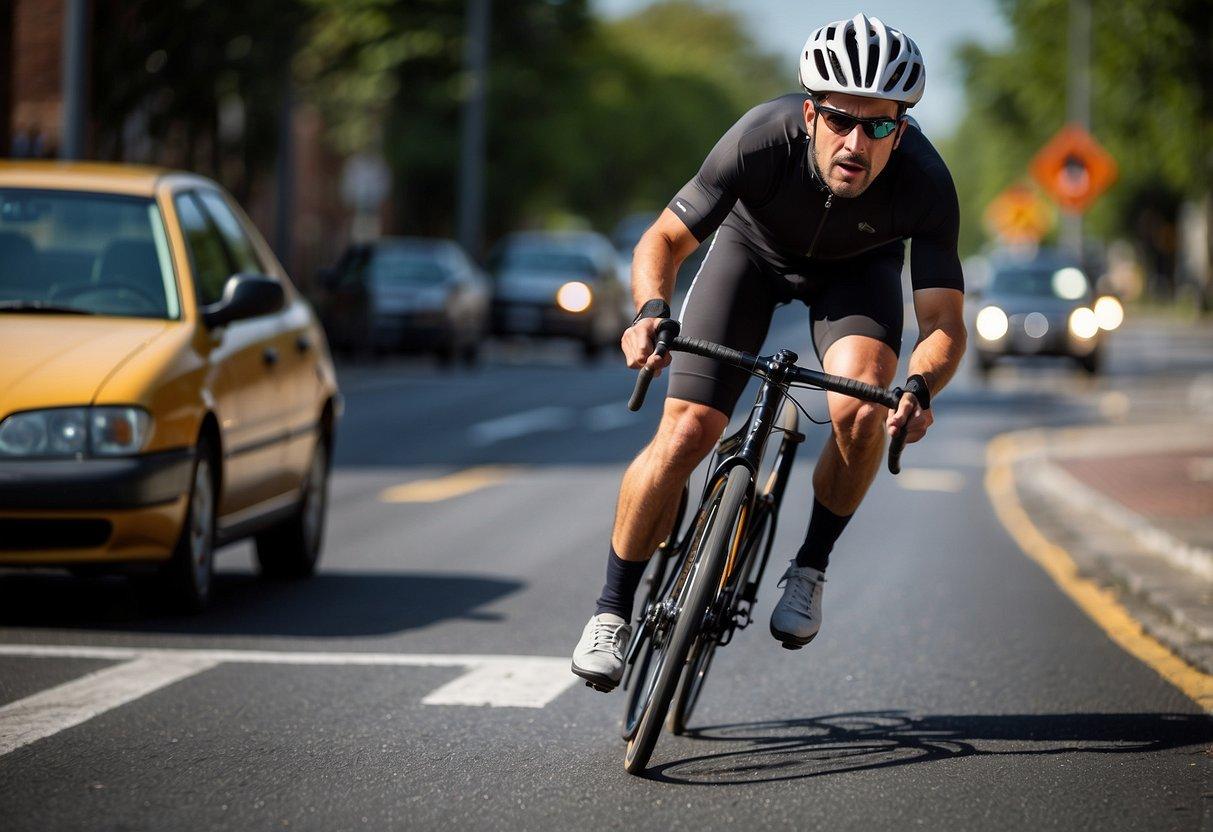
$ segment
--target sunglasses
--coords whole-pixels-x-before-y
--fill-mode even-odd
[[[815,109],[821,114],[823,119],[834,133],[841,136],[849,135],[856,125],[861,125],[866,136],[873,140],[883,139],[891,135],[896,131],[899,120],[889,117],[860,118],[818,103],[814,102]]]

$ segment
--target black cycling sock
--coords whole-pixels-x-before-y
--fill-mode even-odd
[[[596,614],[613,613],[622,617],[626,623],[631,621],[635,593],[647,565],[647,561],[628,561],[618,557],[612,545],[609,555],[605,581],[601,595],[597,601]]]
[[[842,516],[835,514],[815,499],[811,517],[805,541],[798,552],[795,561],[798,567],[811,567],[824,572],[828,566],[830,553],[836,541],[843,531],[853,515]]]

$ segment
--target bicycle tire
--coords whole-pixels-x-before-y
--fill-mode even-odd
[[[728,545],[750,485],[748,470],[736,466],[728,472],[724,489],[703,545],[696,554],[696,561],[682,594],[682,601],[674,624],[664,644],[659,666],[655,670],[655,679],[632,738],[627,743],[625,754],[625,769],[632,774],[640,774],[648,763],[666,718],[670,702],[680,681],[691,646],[700,628],[702,617],[713,594],[717,590],[727,554]]]
[[[700,634],[692,647],[685,672],[670,706],[667,727],[671,734],[680,735],[686,733],[686,728],[700,697],[716,651],[720,644],[715,634]],[[743,570],[732,583],[734,594],[748,581],[762,547],[770,530],[772,514],[769,508],[762,507],[755,512],[755,533],[750,539],[742,560]],[[729,609],[734,604],[730,596]]]

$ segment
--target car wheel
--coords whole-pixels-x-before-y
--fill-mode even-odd
[[[329,466],[328,438],[322,436],[317,444],[302,491],[302,499],[291,516],[256,536],[256,554],[263,577],[286,579],[310,577],[315,572],[320,555],[327,509]]]
[[[1101,355],[1099,350],[1094,350],[1088,355],[1078,359],[1079,364],[1088,375],[1097,375],[1101,369]]]
[[[209,603],[213,576],[216,498],[215,456],[207,439],[201,438],[197,445],[185,520],[171,559],[161,574],[176,608],[184,612],[195,613],[203,611]]]
[[[477,340],[472,340],[463,347],[461,351],[461,359],[464,365],[468,367],[474,367],[480,362],[480,344]]]

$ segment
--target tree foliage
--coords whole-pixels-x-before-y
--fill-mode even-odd
[[[1091,69],[1091,131],[1118,161],[1119,180],[1091,211],[1088,232],[1101,237],[1142,234],[1143,211],[1173,219],[1180,198],[1205,194],[1213,177],[1213,63],[1211,57],[1213,27],[1208,0],[1092,0]],[[962,246],[971,251],[981,242],[980,217],[985,206],[1003,187],[1026,178],[1029,160],[1066,120],[1068,0],[1001,0],[1001,10],[1010,23],[1011,39],[1007,48],[992,49],[973,44],[962,47],[958,55],[966,80],[967,112],[953,138],[942,145],[960,192],[964,219]]]

